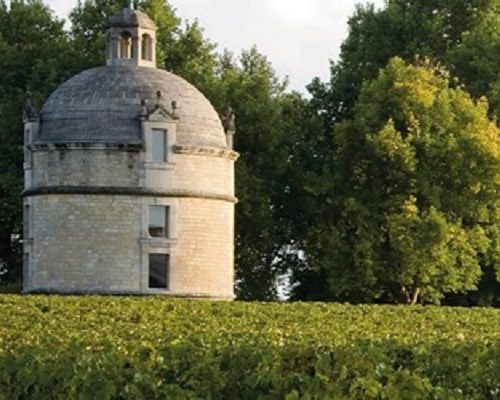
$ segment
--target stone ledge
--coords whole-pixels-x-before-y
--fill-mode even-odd
[[[35,143],[27,146],[30,150],[35,151],[62,150],[115,150],[133,152],[143,151],[145,147],[143,143],[130,143],[108,142],[58,142],[54,142],[50,143]]]
[[[209,193],[187,190],[171,190],[165,191],[143,188],[111,187],[73,186],[49,186],[47,187],[41,187],[25,190],[22,194],[23,197],[30,197],[44,195],[115,195],[145,197],[158,197],[189,198],[217,200],[233,203],[237,203],[238,199],[233,196]]]
[[[198,155],[215,157],[226,158],[235,161],[239,158],[239,153],[232,150],[212,147],[199,146],[189,145],[174,145],[173,148],[174,153],[179,154]]]

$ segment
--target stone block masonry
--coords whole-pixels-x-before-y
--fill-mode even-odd
[[[48,195],[34,197],[32,203],[34,213],[33,228],[32,259],[35,261],[28,290],[35,290],[59,291],[136,292],[140,291],[140,246],[138,240],[141,234],[141,198],[123,196],[81,195]]]

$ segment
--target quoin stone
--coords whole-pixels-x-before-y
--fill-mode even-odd
[[[156,25],[146,14],[134,8],[131,1],[129,6],[112,17],[107,34],[106,66],[83,71],[61,85],[49,98],[39,112],[29,100],[24,109],[24,155],[25,159],[24,224],[24,292],[29,293],[73,293],[150,294],[221,299],[234,299],[234,165],[238,155],[232,148],[234,117],[230,111],[221,119],[207,99],[193,86],[178,76],[156,68]]]

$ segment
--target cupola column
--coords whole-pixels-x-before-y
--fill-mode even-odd
[[[140,38],[136,35],[134,34],[131,39],[131,58],[140,60]]]

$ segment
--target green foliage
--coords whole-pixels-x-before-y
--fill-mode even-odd
[[[469,31],[464,31],[462,37],[462,44],[454,48],[448,56],[448,63],[452,71],[465,85],[467,89],[474,97],[478,98],[485,95],[488,99],[490,104],[490,115],[500,118],[500,72],[498,66],[498,62],[500,58],[500,2],[496,1],[490,8],[479,14],[477,24]]]
[[[71,25],[71,36],[72,42],[78,50],[77,57],[74,61],[81,71],[82,70],[98,66],[104,65],[105,61],[106,47],[105,34],[109,24],[109,18],[125,6],[125,2],[120,2],[101,0],[79,0],[77,5],[70,13],[69,18]]]
[[[219,303],[151,298],[13,296],[1,295],[0,307],[11,312],[0,314],[0,399],[25,398],[96,398],[100,399],[221,398],[241,399],[368,398],[386,399],[403,398],[495,398],[500,390],[498,364],[500,337],[496,327],[500,322],[500,312],[492,309],[402,308],[395,307],[306,304]]]
[[[6,285],[0,286],[0,294],[20,294],[22,291],[22,285],[8,284],[10,285]]]
[[[19,281],[21,273],[20,266],[20,246],[18,242],[21,231],[21,203],[20,194],[23,188],[22,151],[19,150],[23,140],[22,117],[22,108],[28,97],[40,106],[48,94],[73,72],[68,68],[66,60],[72,58],[72,50],[63,28],[63,22],[55,18],[47,7],[41,1],[31,0],[29,1],[12,1],[8,9],[3,2],[0,6],[0,263],[5,262],[8,274],[1,279],[8,281]]]
[[[387,272],[391,268],[383,266],[419,258],[423,260],[431,254],[412,253],[421,239],[411,234],[420,225],[422,229],[432,215],[439,220],[446,220],[447,228],[455,230],[462,225],[474,230],[475,221],[480,221],[482,228],[470,232],[469,239],[460,236],[462,257],[459,262],[469,266],[471,276],[481,275],[478,288],[459,294],[449,291],[444,300],[451,304],[500,304],[500,283],[494,277],[498,268],[497,193],[492,189],[480,194],[471,190],[461,191],[463,187],[474,187],[475,176],[485,167],[483,178],[492,182],[495,166],[485,157],[481,168],[472,161],[478,153],[472,144],[478,138],[456,141],[453,134],[454,122],[459,130],[475,119],[464,109],[465,95],[448,99],[442,96],[442,89],[428,92],[423,86],[419,96],[415,96],[403,86],[390,92],[379,79],[380,86],[367,94],[368,82],[373,81],[393,56],[397,56],[409,63],[421,64],[423,60],[436,66],[436,73],[451,74],[446,84],[469,92],[483,111],[488,98],[490,118],[498,116],[499,15],[499,0],[452,1],[390,0],[380,9],[359,6],[349,21],[349,34],[342,46],[339,62],[332,64],[330,82],[313,81],[308,88],[313,97],[308,105],[313,118],[322,120],[322,128],[304,134],[297,160],[307,182],[298,184],[298,201],[304,205],[311,233],[304,238],[308,267],[294,271],[295,289],[294,297],[301,299],[332,299],[332,294],[327,271],[334,262],[343,277],[351,276],[349,281],[336,278],[332,285],[345,294],[350,291],[349,283],[360,277],[371,288],[378,279],[387,279],[387,286],[395,277]],[[388,291],[398,291],[395,287],[370,291],[359,284],[360,292],[349,296],[352,301],[396,301],[382,294]],[[411,120],[425,106],[421,95],[442,104],[416,122],[424,127],[414,126]],[[435,139],[450,134],[449,140],[417,143],[410,137],[427,128]],[[397,246],[400,257],[395,261],[385,254],[384,246],[390,239]],[[466,243],[472,237],[481,271],[469,263],[471,251]],[[418,217],[405,215],[403,203],[417,201]],[[390,206],[380,189],[387,187],[399,206]],[[368,120],[365,125],[347,123],[339,129],[338,123],[351,119]],[[380,223],[375,216],[383,211],[396,214]],[[429,200],[422,209],[421,199],[412,192],[422,190]],[[427,165],[420,161],[421,156],[432,157],[435,161]],[[343,161],[354,155],[360,157],[359,164]],[[430,187],[418,186],[417,182],[425,182],[428,178],[434,181]],[[397,235],[413,238],[407,243],[398,242]],[[370,236],[383,237],[375,247],[375,239],[361,240]],[[476,194],[480,197],[481,206],[473,209]],[[444,106],[446,102],[460,105],[451,110]],[[486,148],[489,140],[486,133],[481,148]],[[463,289],[472,286],[464,281]],[[379,231],[381,226],[392,230]],[[343,225],[340,220],[352,221]],[[381,257],[373,264],[377,254]]]
[[[498,265],[497,211],[500,169],[500,133],[498,127],[487,119],[487,103],[475,104],[462,89],[451,89],[442,70],[424,62],[423,66],[407,66],[400,58],[394,58],[377,79],[364,85],[352,120],[338,124],[333,131],[338,148],[334,160],[336,170],[342,172],[332,176],[328,187],[323,181],[317,191],[328,191],[330,206],[325,207],[325,215],[336,215],[333,219],[322,218],[317,231],[317,241],[311,251],[318,256],[310,264],[326,275],[331,297],[359,302],[385,301],[414,303],[420,299],[425,302],[438,302],[444,293],[474,290],[481,274],[481,264],[489,254],[489,265]]]
[[[493,41],[488,43],[481,38],[483,45],[477,49],[474,37],[488,25],[492,18],[498,19],[498,0],[439,0],[430,2],[426,0],[389,0],[384,8],[377,10],[372,5],[358,6],[355,13],[349,20],[349,35],[342,45],[339,63],[332,63],[330,81],[327,85],[315,80],[309,88],[314,97],[317,108],[323,112],[327,124],[352,116],[363,82],[374,78],[378,75],[378,70],[385,67],[390,58],[397,56],[411,63],[417,56],[444,63],[459,77],[463,78],[474,95],[486,95],[485,91],[472,90],[478,85],[489,85],[491,75],[468,74],[469,69],[475,69],[475,64],[483,63],[485,59],[498,60],[498,51],[489,54],[480,50],[486,46],[490,50],[498,48],[498,37],[485,32]],[[455,64],[456,58],[462,58],[466,55],[450,57],[450,52],[469,53],[468,61],[474,61],[472,66],[466,62]],[[489,32],[496,32],[493,24]],[[472,29],[472,38],[467,37]],[[498,73],[497,68],[492,73]]]
[[[286,82],[280,82],[267,58],[258,52],[255,47],[236,58],[227,51],[221,58],[217,81],[211,88],[209,95],[218,109],[222,111],[230,105],[236,114],[237,132],[235,138],[235,149],[241,154],[236,166],[236,192],[240,201],[237,206],[236,221],[236,265],[237,291],[239,299],[250,299],[271,300],[276,298],[276,279],[289,268],[299,262],[296,252],[291,251],[294,243],[290,225],[290,213],[293,209],[293,196],[290,191],[293,169],[290,154],[300,135],[301,119],[306,102],[297,94],[285,94]]]

